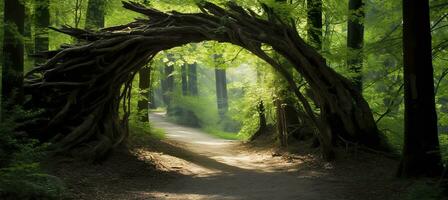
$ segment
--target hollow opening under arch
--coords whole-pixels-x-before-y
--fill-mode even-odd
[[[263,5],[266,18],[233,3],[228,3],[226,9],[208,2],[198,3],[201,13],[162,12],[133,2],[124,2],[124,8],[146,15],[147,19],[138,19],[130,24],[106,28],[96,32],[66,27],[57,30],[77,38],[83,42],[72,46],[63,46],[60,50],[43,53],[49,59],[45,64],[37,67],[27,74],[25,87],[26,91],[33,98],[27,103],[45,109],[36,132],[45,133],[45,138],[54,138],[56,151],[93,159],[102,157],[125,141],[128,133],[128,126],[130,91],[133,78],[158,52],[191,43],[206,41],[226,42],[242,47],[270,64],[288,83],[290,89],[295,95],[318,131],[318,137],[325,157],[330,160],[333,156],[332,145],[339,138],[380,150],[388,150],[387,144],[377,128],[371,111],[368,104],[350,81],[327,66],[323,57],[302,39],[293,25],[283,21],[267,6]],[[296,83],[290,70],[297,72],[305,79],[314,96],[314,101],[320,106],[320,115],[316,115]],[[264,50],[263,46],[269,46],[289,64],[280,63],[269,53]],[[125,113],[120,115],[119,108]]]

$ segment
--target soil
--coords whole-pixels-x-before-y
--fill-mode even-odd
[[[310,148],[308,143],[298,142],[289,145],[287,150],[278,149],[272,143],[269,136],[263,136],[254,143],[246,144],[241,142],[216,138],[198,129],[186,127],[168,122],[162,113],[154,113],[149,116],[153,126],[166,130],[166,139],[158,140],[148,137],[134,138],[128,148],[115,151],[109,159],[99,164],[90,164],[79,162],[63,162],[53,165],[52,170],[55,175],[62,178],[68,186],[71,199],[139,199],[164,199],[175,200],[202,199],[231,200],[238,199],[275,200],[373,200],[402,199],[406,189],[410,183],[394,177],[397,161],[377,155],[349,149],[339,149],[337,153],[338,157],[335,162],[324,162],[318,155],[318,150]]]

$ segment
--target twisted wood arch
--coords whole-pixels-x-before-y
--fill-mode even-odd
[[[45,125],[43,129],[39,127],[48,137],[53,139],[57,151],[92,158],[98,158],[107,154],[110,150],[124,142],[128,133],[129,101],[132,81],[137,72],[160,51],[187,44],[211,40],[230,43],[243,47],[267,62],[287,80],[291,89],[297,97],[319,131],[319,136],[326,158],[332,158],[331,146],[334,140],[339,137],[378,149],[385,149],[384,141],[378,131],[371,111],[365,99],[356,91],[351,82],[327,66],[321,55],[305,42],[299,35],[295,26],[282,22],[267,5],[263,5],[266,17],[263,17],[248,9],[243,8],[233,3],[227,3],[226,9],[206,1],[197,5],[202,12],[196,13],[163,12],[134,2],[123,2],[124,8],[143,14],[147,17],[125,25],[106,28],[96,32],[66,27],[57,30],[85,41],[72,46],[64,46],[59,50],[43,54],[49,59],[46,63],[37,67],[26,76],[26,92],[32,96],[31,104],[45,109],[41,123]],[[303,76],[309,85],[321,109],[321,115],[317,117],[298,88],[287,68],[262,49],[264,45],[269,45],[289,62],[293,69]],[[119,113],[120,107],[124,114]]]

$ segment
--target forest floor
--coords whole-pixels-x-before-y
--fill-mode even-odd
[[[202,199],[215,199],[223,200],[232,199],[281,200],[285,199],[298,200],[370,200],[402,199],[406,189],[411,183],[400,180],[393,177],[398,162],[380,156],[361,152],[353,152],[349,153],[339,149],[337,161],[330,163],[325,162],[320,159],[315,149],[306,148],[309,144],[301,144],[290,145],[298,148],[283,152],[272,145],[265,146],[263,140],[253,144],[244,144],[240,142],[216,138],[196,129],[182,126],[168,122],[161,113],[155,113],[150,115],[150,120],[155,127],[166,130],[166,138],[162,140],[143,138],[133,139],[129,147],[131,151],[123,150],[115,152],[108,160],[100,164],[92,165],[80,163],[59,163],[53,167],[53,173],[65,181],[73,199],[171,199],[175,200]]]

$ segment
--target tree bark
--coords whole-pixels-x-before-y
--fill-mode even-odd
[[[347,29],[347,46],[348,50],[347,59],[347,65],[353,74],[352,79],[355,85],[356,89],[360,92],[362,92],[362,77],[363,53],[362,53],[364,33],[364,25],[363,25],[365,17],[364,4],[363,0],[349,0],[349,11]]]
[[[439,176],[442,170],[442,165],[439,144],[437,125],[437,119],[435,105],[433,70],[431,50],[430,17],[429,19],[429,1],[425,0],[413,1],[403,0],[403,54],[404,66],[405,120],[404,141],[403,154],[398,173],[399,176],[407,177],[430,176]]]
[[[2,79],[2,101],[5,105],[6,111],[14,105],[22,103],[24,97],[23,92],[23,82],[24,60],[24,45],[21,38],[24,33],[25,8],[21,0],[4,0],[4,22],[5,26],[4,31],[3,52],[4,60],[3,58]]]

